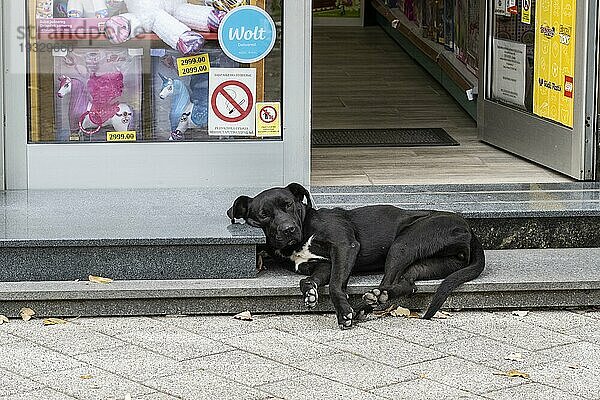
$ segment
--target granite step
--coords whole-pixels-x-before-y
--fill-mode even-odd
[[[475,185],[427,185],[383,186],[318,187],[312,189],[315,203],[320,207],[339,207],[348,209],[373,204],[388,204],[407,209],[432,209],[458,212],[465,216],[480,238],[486,249],[600,247],[600,232],[597,228],[600,223],[600,184],[593,182],[572,182],[574,183]]]
[[[105,285],[85,281],[33,282],[0,282],[0,313],[16,318],[22,307],[34,308],[38,317],[55,316],[66,317],[89,316],[196,314],[229,314],[249,310],[254,313],[305,312],[298,284],[300,276],[283,270],[264,271],[253,279],[134,280],[115,281]],[[451,309],[516,309],[600,306],[600,248],[574,248],[564,249],[486,250],[487,267],[479,278],[463,285],[449,298],[445,306]],[[419,290],[415,296],[402,302],[403,306],[413,309],[424,309],[440,281],[417,282]],[[348,289],[352,301],[357,301],[362,293],[380,283],[381,274],[352,277]],[[325,286],[321,291],[321,300],[316,312],[332,311]]]
[[[256,246],[266,241],[260,230],[241,224],[231,225],[225,213],[235,195],[229,191],[209,190],[74,190],[70,191],[20,191],[0,192],[0,255],[2,259],[0,270],[0,281],[72,281],[86,278],[90,275],[107,276],[121,280],[152,279],[249,278],[256,277]]]

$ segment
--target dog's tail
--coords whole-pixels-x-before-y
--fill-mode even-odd
[[[471,230],[470,253],[470,263],[466,267],[454,272],[445,278],[440,285],[435,293],[427,311],[422,319],[431,319],[441,307],[452,291],[462,284],[478,277],[484,269],[485,261],[485,257],[483,247],[479,240]]]

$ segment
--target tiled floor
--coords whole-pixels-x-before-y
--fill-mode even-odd
[[[333,314],[259,315],[251,322],[234,320],[230,316],[74,319],[65,325],[43,326],[41,320],[13,321],[0,327],[0,398],[29,400],[78,399],[291,399],[552,399],[599,399],[600,347],[597,334],[600,330],[600,311],[532,311],[522,318],[507,312],[456,312],[448,318],[429,321],[390,317],[364,322],[351,330],[339,331]],[[506,376],[513,369],[529,374],[528,378]]]

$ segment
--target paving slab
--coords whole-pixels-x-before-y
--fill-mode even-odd
[[[378,400],[386,399],[380,396],[314,375],[309,375],[262,386],[260,388],[270,394],[286,400],[300,400],[319,399],[328,400],[351,399]]]
[[[598,378],[598,369],[583,367],[574,369],[572,363],[561,361],[530,368],[526,371],[530,374],[531,380],[560,390],[576,396],[580,396],[587,399],[596,399],[600,398],[600,381]]]
[[[583,400],[584,398],[546,385],[535,383],[526,383],[521,385],[492,392],[486,393],[486,398],[497,400],[546,400],[550,399],[571,400]]]
[[[153,389],[130,380],[98,368],[90,366],[85,366],[78,368],[56,372],[38,376],[35,379],[46,386],[78,399],[83,400],[123,400],[127,394],[134,397],[154,392]]]
[[[145,385],[152,387],[166,393],[182,399],[199,400],[212,400],[220,398],[225,399],[255,400],[266,399],[272,397],[267,393],[216,375],[206,371],[199,370],[145,381]]]
[[[42,388],[43,385],[32,380],[24,376],[19,375],[12,372],[4,369],[0,369],[0,397],[3,397],[11,395],[16,394],[27,392]]]
[[[389,366],[351,353],[344,352],[309,360],[293,363],[298,368],[311,373],[345,385],[368,391],[380,387],[392,385],[399,382],[411,380],[415,378],[414,374],[409,372],[400,370]]]
[[[453,400],[457,399],[466,400],[481,400],[485,398],[472,393],[449,386],[424,378],[419,378],[372,390],[371,392],[386,398],[397,400],[429,400],[433,399],[440,400]]]
[[[380,363],[396,368],[408,365],[445,357],[446,355],[440,352],[418,345],[400,340],[398,338],[381,334],[376,332],[371,332],[367,334],[353,337],[330,343],[329,345],[341,351],[350,352],[374,361]]]
[[[32,392],[14,394],[9,396],[3,397],[4,400],[72,400],[76,398],[65,394],[51,389],[39,389],[41,390],[30,391]]]
[[[443,384],[459,389],[482,395],[487,392],[500,389],[519,385],[523,383],[522,378],[512,378],[498,375],[502,371],[452,356],[448,356],[438,360],[428,361],[416,364],[409,365],[403,369]],[[470,379],[464,379],[467,375]]]
[[[300,362],[322,357],[339,351],[334,348],[310,341],[291,334],[273,329],[269,329],[261,332],[226,338],[222,339],[223,342],[229,345],[253,354],[259,355],[275,361],[290,365]]]
[[[259,332],[273,328],[268,324],[262,324],[261,321],[270,316],[258,315],[254,316],[254,321],[245,321],[234,319],[231,315],[225,316],[213,315],[215,316],[179,316],[156,317],[154,319],[163,323],[169,324],[200,335],[211,338],[219,338],[219,339],[251,333]]]
[[[72,358],[58,352],[25,340],[20,341],[7,344],[0,346],[0,360],[2,360],[2,367],[6,369],[22,376],[33,377],[47,374],[53,372],[71,369],[82,366],[82,363]]]
[[[292,367],[257,355],[240,350],[235,350],[213,355],[204,356],[196,362],[195,366],[219,376],[230,379],[247,386],[255,387],[287,379],[294,378],[308,374],[301,369]]]
[[[596,343],[591,343],[584,341],[578,342],[555,347],[541,351],[538,353],[560,360],[577,369],[579,367],[593,370],[600,371],[600,344]]]

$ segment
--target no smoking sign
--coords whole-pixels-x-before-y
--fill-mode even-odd
[[[255,136],[255,104],[256,78],[255,69],[234,69],[214,68],[210,70],[209,89],[210,96],[209,119],[209,135],[222,136]]]

